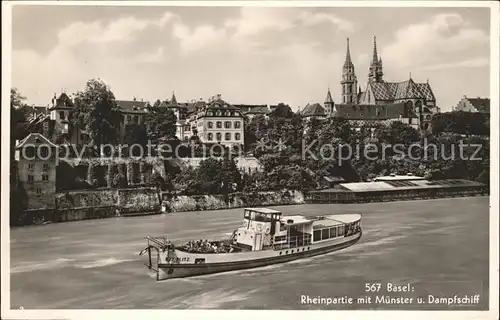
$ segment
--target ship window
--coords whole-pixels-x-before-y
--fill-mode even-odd
[[[285,230],[285,225],[282,223],[280,223],[280,231],[285,231],[286,229]]]
[[[320,241],[321,239],[321,230],[315,230],[313,236],[313,240],[316,241]]]
[[[338,229],[338,236],[343,236],[344,234],[344,226],[340,226]]]
[[[330,238],[330,235],[328,227],[327,229],[322,229],[322,240],[325,240]]]
[[[337,236],[337,229],[338,228],[334,227],[330,229],[330,237],[333,238]]]
[[[285,250],[285,254],[288,254],[288,249],[286,252]]]

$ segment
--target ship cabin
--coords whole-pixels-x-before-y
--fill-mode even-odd
[[[272,249],[277,250],[307,246],[311,244],[351,235],[360,231],[360,215],[346,215],[324,216],[305,217],[301,215],[282,216],[282,212],[266,208],[246,208],[244,211],[244,220],[243,225],[234,232],[232,240],[233,247],[245,251],[254,251]]]
[[[236,246],[246,251],[254,251],[267,249],[272,246],[273,239],[279,225],[282,215],[281,211],[265,208],[244,208],[244,219],[243,226],[235,230],[233,242]]]

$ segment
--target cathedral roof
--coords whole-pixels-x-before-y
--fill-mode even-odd
[[[326,116],[325,110],[319,103],[315,103],[313,104],[309,104],[301,111],[301,115],[302,117],[321,116]]]
[[[419,88],[414,81],[410,78],[409,80],[399,83],[397,87],[396,93],[394,97],[395,100],[406,99],[426,99],[425,95],[421,92]]]
[[[416,83],[411,79],[401,82],[369,82],[368,84],[371,88],[376,100],[383,101],[391,101],[403,99],[425,99],[429,101],[435,101],[435,98],[429,83]]]

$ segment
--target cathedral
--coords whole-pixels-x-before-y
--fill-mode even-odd
[[[425,130],[429,128],[433,113],[439,112],[434,94],[428,81],[424,83],[415,82],[410,76],[408,80],[397,82],[384,81],[382,60],[377,51],[376,37],[374,37],[372,58],[368,74],[368,80],[364,91],[359,87],[354,65],[351,58],[349,43],[349,38],[347,42],[346,57],[342,70],[341,91],[341,103],[336,104],[333,100],[329,88],[325,102],[325,110],[327,116],[344,118],[362,123],[400,121],[419,129]]]

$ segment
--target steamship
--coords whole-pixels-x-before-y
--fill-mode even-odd
[[[165,237],[147,237],[147,246],[141,251],[139,255],[147,254],[148,260],[145,266],[155,271],[157,280],[187,277],[260,267],[328,253],[348,247],[356,243],[361,238],[361,214],[339,214],[307,217],[300,215],[283,216],[282,212],[266,208],[245,208],[243,224],[234,231],[231,237],[226,240],[203,243],[199,241],[193,249],[193,241],[186,245],[175,245]]]

